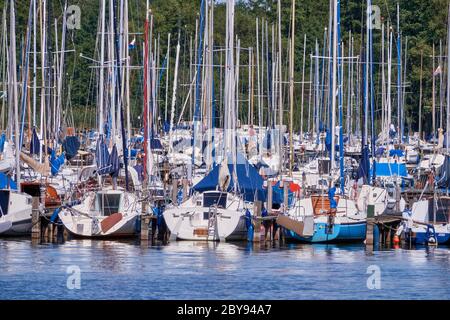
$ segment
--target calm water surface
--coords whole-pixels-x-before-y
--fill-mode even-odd
[[[28,239],[0,239],[0,299],[381,299],[450,299],[450,247],[387,250],[368,252],[363,245],[291,245],[273,248],[269,246],[257,249],[247,244],[219,243],[174,242],[164,246],[141,245],[137,242],[85,240],[73,240],[60,244],[32,245]],[[381,274],[381,289],[369,290],[366,282],[371,275],[367,273],[369,266],[378,266]],[[72,266],[80,267],[80,289],[69,290],[67,286],[68,270]]]

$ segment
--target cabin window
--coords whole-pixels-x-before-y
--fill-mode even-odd
[[[3,190],[4,191],[0,191],[0,217],[4,215],[7,215],[8,213],[9,199],[10,195],[9,191]]]
[[[209,193],[204,193],[203,198],[203,207],[211,207],[215,205],[216,205],[220,208],[226,208],[227,193],[221,192],[207,192]]]
[[[118,213],[119,211],[120,206],[121,194],[104,194],[101,193],[97,194],[97,208],[100,213],[105,216],[110,216],[111,214]]]

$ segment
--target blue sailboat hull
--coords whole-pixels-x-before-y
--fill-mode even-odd
[[[425,232],[415,232],[413,236],[409,233],[406,233],[406,236],[408,243],[411,239],[411,243],[420,245],[424,245],[428,244],[428,239],[429,241],[430,234],[424,231]],[[435,236],[438,244],[450,244],[450,233],[437,232]]]
[[[365,240],[366,232],[366,222],[357,222],[359,223],[338,224],[334,224],[329,232],[327,232],[327,223],[314,223],[314,232],[313,236],[309,237],[303,237],[290,230],[285,229],[284,231],[287,238],[297,241],[311,243],[343,242],[361,242]]]

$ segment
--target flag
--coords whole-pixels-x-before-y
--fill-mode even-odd
[[[129,46],[129,50],[131,50],[135,48],[136,46],[136,40],[134,37],[133,39],[130,43]]]
[[[436,76],[442,73],[442,69],[440,65],[439,65],[435,71],[434,71],[433,75]]]

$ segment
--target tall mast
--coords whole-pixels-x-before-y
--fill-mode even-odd
[[[303,49],[303,53],[302,72],[302,76],[301,95],[301,106],[300,125],[300,141],[304,140],[303,139],[303,132],[304,124],[303,126],[304,110],[304,97],[305,77],[305,72],[306,52],[306,44],[307,38],[305,32],[304,36]]]
[[[174,74],[174,78],[173,91],[171,109],[170,119],[169,138],[169,152],[172,152],[173,147],[172,146],[172,132],[174,120],[175,113],[176,99],[177,90],[178,70],[179,63],[180,47],[180,32],[178,35],[178,41],[176,49],[176,56]]]
[[[420,79],[419,106],[419,120],[418,118],[419,126],[419,142],[422,136],[422,108],[423,88],[423,50],[421,51],[420,68]],[[447,131],[448,133],[448,128]]]
[[[290,60],[290,71],[289,75],[290,83],[289,82],[290,90],[290,163],[290,174],[292,177],[292,172],[294,159],[293,140],[293,125],[294,103],[294,61],[295,39],[295,0],[292,0],[292,18],[291,37]],[[302,81],[302,105],[301,118],[303,119],[303,83]],[[304,72],[305,54],[303,57],[303,79],[304,81]],[[302,127],[303,121],[301,120],[300,126],[301,126],[301,133],[302,131]],[[306,40],[306,34],[305,36],[305,42]],[[305,52],[305,46],[304,48],[304,54]]]
[[[36,74],[37,72],[37,17],[36,0],[33,0],[33,107],[32,124],[34,128],[36,125],[36,100],[37,80]]]
[[[166,81],[165,104],[165,115],[164,119],[165,123],[167,120],[168,106],[168,102],[169,82],[169,77],[170,57],[170,45],[171,33],[168,33],[167,51],[166,58]]]
[[[446,147],[448,153],[449,146],[450,140],[449,142],[450,134],[449,136],[450,124],[450,62],[449,64],[450,58],[450,5],[449,3],[448,12],[448,20],[447,41],[447,56],[448,54],[447,61],[447,97],[446,128]]]
[[[332,35],[333,40],[332,49],[332,86],[330,91],[331,101],[331,107],[332,105],[331,113],[329,116],[331,120],[331,126],[330,130],[331,136],[331,168],[336,169],[335,158],[335,144],[336,146],[335,137],[335,118],[337,101],[336,100],[337,79],[338,47],[338,39],[337,35],[338,29],[338,0],[333,0],[333,9],[332,13],[334,18],[333,21],[333,31]]]
[[[12,99],[14,111],[14,130],[15,146],[16,150],[15,154],[16,176],[16,182],[17,186],[20,186],[20,154],[19,121],[18,99],[17,76],[16,52],[16,48],[15,19],[15,6],[14,8],[15,1],[11,1],[10,14],[10,57],[11,61],[10,66],[11,83],[13,87],[12,90]]]
[[[283,119],[283,106],[282,95],[283,97],[282,88],[282,55],[281,32],[281,0],[278,0],[278,78],[279,90],[278,94],[279,114],[279,146],[280,154],[279,171],[281,175],[282,173],[283,155],[284,155],[283,148],[283,137],[282,133]]]

